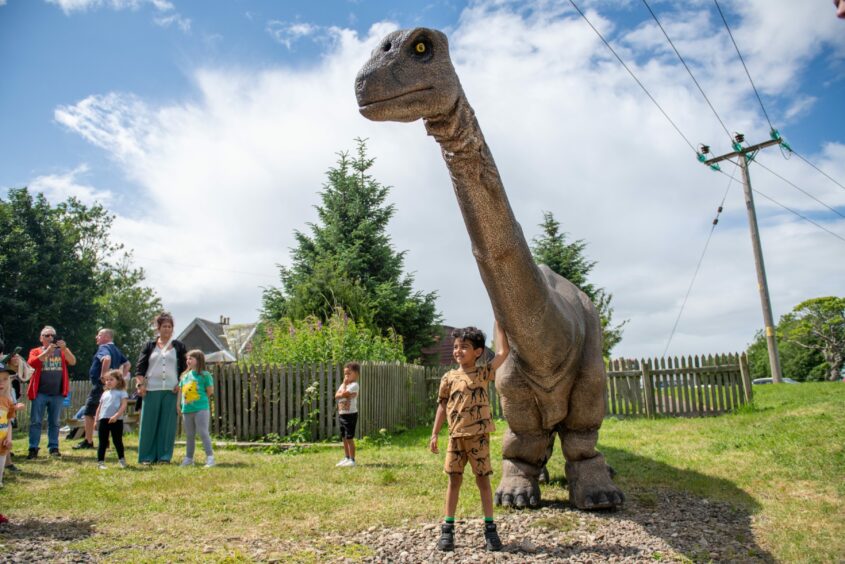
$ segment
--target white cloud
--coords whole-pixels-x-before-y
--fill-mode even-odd
[[[292,50],[295,43],[299,40],[310,36],[312,37],[319,33],[323,28],[308,23],[298,22],[293,23],[276,20],[272,20],[267,22],[265,29],[275,41],[285,46],[288,50]]]
[[[8,0],[0,0],[0,6],[2,6],[6,5],[7,1]]]
[[[285,41],[331,33],[324,57],[314,67],[260,70],[200,69],[193,74],[199,96],[179,104],[155,105],[125,93],[98,94],[56,110],[57,121],[107,152],[138,186],[143,204],[132,218],[118,217],[115,232],[132,249],[166,302],[185,324],[196,315],[215,318],[222,313],[242,322],[254,319],[260,306],[260,287],[276,283],[275,263],[287,263],[294,229],[305,229],[336,152],[354,147],[354,137],[368,137],[374,177],[393,188],[390,197],[398,209],[389,230],[397,249],[407,249],[406,264],[421,291],[437,290],[447,324],[492,326],[489,303],[472,257],[468,238],[439,148],[420,124],[372,123],[357,114],[353,78],[379,40],[394,24],[376,24],[364,38],[348,30],[291,29],[279,22]],[[497,163],[515,213],[529,239],[535,235],[544,210],[553,212],[565,231],[588,242],[587,255],[598,262],[593,281],[613,293],[616,319],[631,319],[616,355],[637,356],[661,354],[728,181],[702,165],[582,20],[542,2],[519,12],[509,3],[471,5],[449,33],[456,67]],[[741,189],[734,183],[669,354],[740,350],[753,338],[761,317]],[[757,202],[774,309],[778,316],[806,297],[841,293],[843,243],[758,196]],[[738,42],[749,45],[749,67],[770,95],[802,99],[795,85],[801,64],[832,40],[828,26],[808,17],[806,6],[781,1],[778,17],[748,13],[734,25]],[[710,142],[715,153],[728,149],[724,133],[675,59],[667,55],[647,26],[621,35],[622,55],[691,140]],[[767,138],[768,128],[749,101],[744,71],[712,54],[726,39],[714,39],[720,24],[701,10],[680,11],[667,19],[723,118],[754,140]],[[845,237],[845,222],[758,167],[752,172],[755,187]],[[845,192],[795,159],[785,161],[771,148],[759,160],[833,206],[845,206]],[[782,52],[782,69],[756,40],[792,20],[791,52]],[[832,176],[845,179],[845,146],[840,139],[812,158]],[[590,11],[590,15],[606,31],[612,24]],[[771,11],[771,1],[753,3],[759,11]]]
[[[189,32],[191,28],[191,20],[178,14],[171,14],[164,16],[159,16],[154,18],[154,22],[161,27],[166,28],[174,24],[184,32]]]
[[[76,168],[63,174],[44,175],[36,177],[30,181],[28,187],[31,191],[44,193],[48,200],[54,203],[64,201],[73,196],[88,206],[97,203],[107,206],[113,202],[113,196],[111,192],[102,190],[81,182],[80,177],[84,176],[89,170],[88,165],[82,164]]]
[[[155,24],[166,28],[174,24],[185,33],[189,32],[191,27],[191,20],[174,11],[174,6],[169,0],[45,0],[49,3],[58,5],[67,16],[75,12],[83,12],[104,7],[110,8],[114,10],[131,10],[136,11],[147,5],[151,6],[158,14],[153,19]]]

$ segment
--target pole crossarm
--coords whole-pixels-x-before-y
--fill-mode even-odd
[[[739,151],[734,151],[702,162],[707,165],[712,165],[725,160],[738,156],[756,152],[760,149],[774,145],[783,143],[783,139],[779,138],[770,140],[747,147]]]

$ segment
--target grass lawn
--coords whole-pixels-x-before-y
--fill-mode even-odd
[[[335,446],[317,447],[295,455],[268,454],[260,451],[222,450],[216,453],[219,465],[214,468],[167,466],[140,467],[135,463],[137,436],[127,436],[129,469],[118,470],[112,451],[107,456],[108,470],[97,470],[94,451],[73,451],[64,443],[62,460],[51,460],[44,456],[31,463],[16,457],[24,473],[8,477],[0,498],[0,511],[12,519],[13,524],[0,526],[0,551],[5,556],[15,551],[20,535],[4,539],[3,527],[26,527],[58,520],[73,521],[81,533],[61,540],[61,548],[87,552],[109,561],[248,561],[247,548],[254,539],[277,539],[319,544],[326,532],[359,531],[372,527],[436,521],[441,518],[446,479],[441,472],[442,458],[426,452],[427,427],[395,435],[388,447],[361,446],[355,469],[334,468],[343,451]],[[755,404],[734,415],[703,419],[607,420],[601,432],[600,448],[617,472],[617,482],[628,495],[642,505],[661,491],[674,490],[728,503],[748,514],[749,527],[757,545],[779,561],[835,562],[845,558],[845,384],[836,383],[755,386]],[[543,487],[544,500],[566,500],[560,449],[549,464],[553,483]],[[457,516],[478,517],[480,506],[477,489],[467,479]],[[357,558],[370,554],[363,545],[328,554]],[[494,460],[500,459],[502,423],[492,442]],[[23,432],[18,431],[14,449],[19,455],[27,451]],[[501,463],[495,463],[494,487],[497,482]],[[177,447],[176,462],[181,460],[184,447]]]

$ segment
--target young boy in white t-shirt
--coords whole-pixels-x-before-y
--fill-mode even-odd
[[[357,382],[360,372],[360,365],[356,362],[348,362],[344,368],[344,379],[335,395],[338,405],[338,417],[345,454],[345,458],[335,465],[341,467],[355,467],[355,447],[354,438],[358,416],[358,400],[359,386]]]

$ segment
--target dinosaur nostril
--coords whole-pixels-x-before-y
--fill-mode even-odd
[[[385,42],[382,47],[383,51],[387,52],[388,51],[391,49],[392,44],[388,41],[389,42]]]

